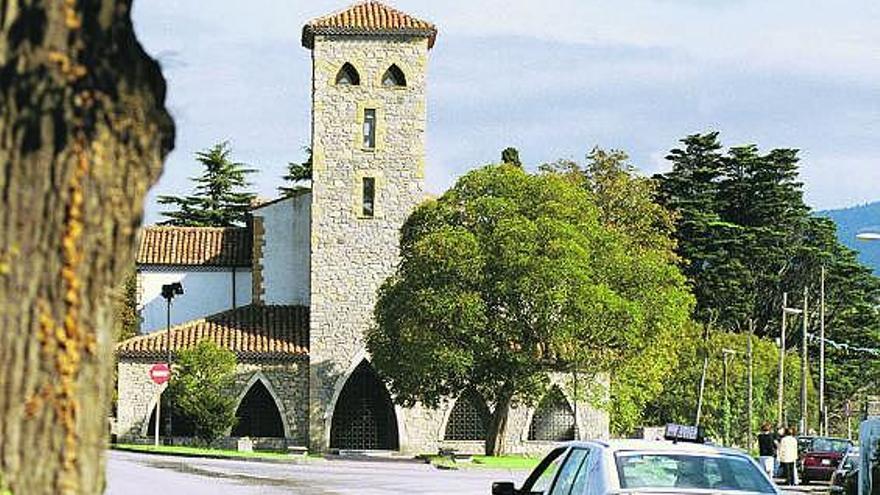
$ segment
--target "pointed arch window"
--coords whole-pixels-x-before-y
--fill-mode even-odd
[[[451,441],[468,441],[485,440],[489,417],[489,412],[485,402],[481,396],[474,391],[468,391],[461,395],[455,403],[447,423],[444,438]]]
[[[529,440],[550,441],[564,441],[573,440],[575,436],[575,419],[573,411],[569,403],[560,389],[554,386],[544,397],[540,402],[532,420],[529,431]]]
[[[351,85],[355,86],[360,85],[360,76],[357,70],[349,63],[345,63],[340,69],[336,76],[335,83],[337,85]]]
[[[382,78],[382,85],[386,87],[406,87],[406,79],[403,72],[396,64],[392,64],[385,72]]]

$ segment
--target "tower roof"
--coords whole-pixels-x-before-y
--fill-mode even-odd
[[[422,36],[428,38],[428,47],[432,48],[436,39],[437,29],[432,23],[421,20],[374,0],[367,0],[353,5],[343,10],[311,20],[303,27],[302,36],[302,45],[307,48],[314,48],[314,35],[373,35],[380,34]]]

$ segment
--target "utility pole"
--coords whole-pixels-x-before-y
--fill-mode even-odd
[[[808,317],[808,290],[806,286],[804,289],[803,312],[802,350],[801,383],[800,399],[801,401],[801,424],[800,432],[803,436],[807,434],[808,413],[807,396],[807,380],[808,366],[807,343]]]
[[[819,363],[819,372],[820,376],[819,385],[819,403],[820,425],[820,435],[828,435],[828,421],[825,403],[825,280],[826,272],[824,263],[821,268],[820,285],[820,316]]]
[[[752,340],[754,332],[754,320],[750,318],[749,321],[749,331],[747,343],[747,355],[748,377],[747,419],[748,425],[747,442],[748,442],[746,451],[750,451],[753,445],[753,434],[754,430],[753,419],[753,353]]]
[[[779,347],[780,345],[779,365],[778,390],[778,422],[777,426],[784,427],[784,372],[786,328],[787,306],[787,292],[783,292],[781,329]]]

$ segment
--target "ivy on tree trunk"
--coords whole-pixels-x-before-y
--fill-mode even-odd
[[[111,356],[113,341],[113,290],[133,260],[136,231],[141,221],[144,195],[160,174],[162,161],[173,145],[174,126],[164,106],[165,83],[158,66],[137,43],[130,18],[131,0],[4,0],[0,5],[0,378],[0,478],[14,494],[100,494],[104,489],[104,454],[108,433],[107,416],[112,387]]]

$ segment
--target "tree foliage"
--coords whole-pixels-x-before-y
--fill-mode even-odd
[[[880,315],[876,306],[880,298],[880,283],[869,270],[858,263],[853,252],[837,241],[833,222],[813,216],[803,199],[803,187],[798,178],[798,152],[792,149],[776,149],[763,153],[754,145],[734,147],[724,151],[717,132],[687,136],[667,157],[674,165],[670,172],[657,176],[660,186],[659,200],[677,215],[676,239],[683,270],[692,284],[697,301],[696,318],[704,323],[716,317],[721,327],[743,332],[749,319],[755,320],[757,335],[774,338],[779,336],[782,292],[789,292],[789,305],[800,305],[804,289],[808,289],[811,306],[809,331],[816,336],[819,327],[818,300],[820,275],[823,265],[827,271],[826,326],[830,339],[875,348],[880,346]],[[828,383],[831,407],[838,408],[867,382],[876,384],[879,369],[876,363],[864,363],[864,356],[848,355],[829,347]],[[793,332],[786,340],[787,348],[800,347],[800,332]],[[817,375],[817,345],[811,345],[811,363],[813,375]]]
[[[313,156],[311,147],[305,147],[304,150],[307,155],[307,159],[301,163],[289,162],[287,174],[282,177],[286,184],[277,189],[283,195],[290,195],[301,190],[309,189],[310,186],[304,184],[310,184],[312,179],[312,164]]]
[[[530,175],[517,166],[499,165],[471,171],[440,198],[424,203],[413,212],[401,231],[401,260],[397,272],[382,285],[375,313],[377,326],[367,334],[367,346],[380,373],[387,379],[397,400],[405,405],[419,401],[434,406],[446,397],[474,389],[493,405],[487,453],[500,454],[509,405],[514,399],[531,402],[546,390],[549,372],[572,366],[587,374],[605,371],[641,351],[663,330],[683,326],[692,302],[679,272],[662,251],[638,248],[630,237],[600,224],[600,211],[590,192],[563,175],[552,173]]]
[[[501,157],[501,164],[507,164],[522,167],[522,163],[519,156],[519,152],[516,148],[512,147],[508,147],[502,150]]]
[[[115,336],[117,341],[122,341],[132,337],[137,336],[140,332],[140,315],[137,308],[137,271],[132,267],[126,275],[122,284],[117,290],[115,294]]]
[[[606,150],[596,147],[588,155],[584,166],[569,160],[562,160],[539,167],[543,172],[561,175],[588,193],[598,209],[600,224],[625,237],[634,250],[646,252],[671,263],[677,260],[674,250],[675,244],[673,238],[674,216],[655,201],[657,184],[651,179],[639,176],[625,152],[617,150]],[[663,326],[645,342],[644,350],[637,355],[621,361],[611,376],[611,400],[609,405],[612,431],[617,434],[629,433],[645,420],[644,413],[646,406],[663,391],[663,386],[678,361],[682,330],[679,319]],[[691,304],[686,304],[681,308],[684,315],[689,309]]]
[[[211,340],[202,340],[193,348],[180,351],[172,369],[172,377],[167,391],[169,402],[177,415],[192,423],[196,437],[208,444],[230,430],[236,424],[235,407],[235,398],[229,394],[237,361],[233,352],[220,347]]]
[[[196,184],[194,194],[185,197],[171,196],[159,196],[158,203],[165,205],[173,205],[176,209],[161,214],[169,219],[159,223],[164,225],[187,226],[208,226],[223,227],[243,225],[255,195],[244,190],[251,184],[247,181],[247,176],[256,171],[245,167],[244,163],[234,162],[231,158],[231,152],[228,142],[221,142],[205,150],[196,153],[196,160],[204,166],[204,172],[200,177],[191,178]]]
[[[763,422],[777,423],[779,348],[771,339],[753,337],[753,410],[752,425],[748,425],[748,334],[723,331],[711,332],[706,342],[702,339],[703,329],[701,325],[691,324],[681,338],[678,363],[664,386],[664,392],[651,402],[645,414],[652,424],[678,423],[689,424],[694,423],[704,356],[709,357],[701,422],[710,436],[720,441],[724,435],[725,414],[730,424],[730,440],[735,445],[746,446],[748,430],[755,432]],[[801,359],[795,351],[786,355],[785,374],[784,414],[787,425],[796,426],[800,415],[799,395],[800,391]],[[728,393],[729,407],[725,409],[723,378],[723,348],[737,351],[728,361]],[[808,396],[811,401],[815,399],[815,390],[808,381]],[[816,412],[813,408],[812,423],[816,423]]]

